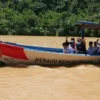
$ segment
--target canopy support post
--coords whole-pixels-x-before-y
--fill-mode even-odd
[[[81,36],[83,40],[84,38],[85,31],[83,27],[82,29],[82,31]]]

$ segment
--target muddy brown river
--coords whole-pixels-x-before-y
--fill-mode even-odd
[[[0,100],[100,100],[100,67],[95,65],[81,65],[68,67],[66,66],[53,66],[55,67],[49,66],[45,66],[32,65],[28,66],[24,65],[20,66],[17,65],[13,66],[5,66],[0,68]],[[65,37],[42,37],[24,36],[0,36],[0,40],[12,42],[25,44],[30,45],[44,46],[62,48],[62,47],[61,43],[65,41]],[[87,43],[91,40],[95,41],[97,39],[95,38],[86,38]]]

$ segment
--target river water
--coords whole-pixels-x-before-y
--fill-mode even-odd
[[[49,66],[44,66],[46,67],[35,65],[25,66],[27,65],[20,66],[16,65],[14,66],[5,66],[0,68],[0,100],[100,100],[100,67],[95,65],[83,65],[67,67],[68,66],[53,66],[55,67]],[[25,44],[42,46],[55,47],[62,47],[61,43],[65,41],[65,37],[42,37],[22,36],[0,36],[0,40],[12,42]],[[87,43],[91,40],[96,40],[96,38],[86,38]]]

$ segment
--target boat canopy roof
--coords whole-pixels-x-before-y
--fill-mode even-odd
[[[79,21],[74,24],[74,25],[79,27],[82,28],[97,29],[100,29],[100,23],[87,21]]]

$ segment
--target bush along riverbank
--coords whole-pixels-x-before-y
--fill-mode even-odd
[[[100,22],[100,1],[98,0],[83,0],[85,1],[79,0],[1,0],[0,3],[0,34],[3,35],[27,35],[46,36],[63,36],[67,35],[72,36],[80,36],[80,29],[77,28],[73,26],[74,23],[80,20],[82,20]],[[99,37],[100,35],[100,31],[94,30],[87,30],[86,28],[85,33],[86,31],[86,36],[94,36]]]

